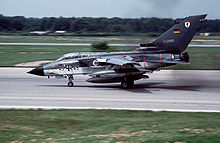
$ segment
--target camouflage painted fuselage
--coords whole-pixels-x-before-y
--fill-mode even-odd
[[[128,56],[132,57],[132,61],[139,63],[136,65],[134,65],[136,69],[140,69],[138,71],[136,70],[132,71],[127,68],[128,67],[132,65],[126,65],[126,64],[116,69],[116,72],[120,73],[125,72],[137,72],[139,71],[148,72],[160,69],[159,68],[168,66],[175,65],[175,63],[164,63],[161,61],[180,61],[181,55],[179,54],[168,54],[164,53],[156,54],[151,54],[143,53],[143,51],[130,51],[128,52],[108,52],[110,53],[103,52],[97,53],[93,52],[89,53],[74,53],[65,55],[59,59],[49,64],[43,66],[45,76],[67,75],[87,74],[91,74],[97,72],[105,70],[110,64],[106,63],[105,61],[101,61],[101,58],[105,60],[109,58],[120,56],[124,57]]]

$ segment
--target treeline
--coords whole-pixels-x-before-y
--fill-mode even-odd
[[[157,32],[161,33],[166,31],[168,29],[174,24],[175,20],[171,19],[149,18],[139,18],[135,19],[123,18],[86,18],[88,17],[78,18],[73,17],[71,18],[67,18],[61,17],[57,18],[53,17],[45,18],[27,18],[20,16],[11,17],[0,15],[0,32],[15,32],[20,31],[24,32],[39,31],[52,31],[50,32],[59,31],[64,31],[76,33],[90,32],[119,33],[142,33]],[[202,27],[201,32],[220,32],[220,20],[208,20]]]

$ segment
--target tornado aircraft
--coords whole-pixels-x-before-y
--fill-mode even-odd
[[[36,75],[41,76],[68,78],[68,86],[70,87],[74,86],[73,81],[74,80],[73,76],[81,74],[91,76],[86,82],[99,83],[107,83],[120,82],[122,88],[132,88],[134,85],[134,81],[144,78],[149,78],[149,74],[159,70],[164,67],[171,66],[178,64],[189,64],[189,54],[186,52],[184,52],[194,36],[198,30],[200,30],[202,24],[206,19],[207,14],[202,15],[190,16],[183,19],[179,19],[175,21],[175,25],[172,27],[153,42],[144,44],[140,44],[140,48],[132,51],[114,52],[98,52],[72,53],[66,54],[60,58],[50,63],[43,66],[38,67],[28,72],[28,73]]]

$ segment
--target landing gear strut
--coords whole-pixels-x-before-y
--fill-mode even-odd
[[[74,80],[72,75],[69,75],[68,78],[69,81],[68,84],[69,87],[73,87],[74,83],[71,81]]]
[[[134,79],[130,78],[126,78],[126,76],[121,82],[121,87],[125,89],[132,88],[134,85]]]

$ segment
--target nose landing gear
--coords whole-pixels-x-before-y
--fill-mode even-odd
[[[74,83],[72,82],[74,79],[72,75],[69,75],[68,78],[69,82],[68,83],[68,87],[73,87],[74,85]]]
[[[68,86],[71,87],[73,87],[74,83],[72,82],[68,82]]]

